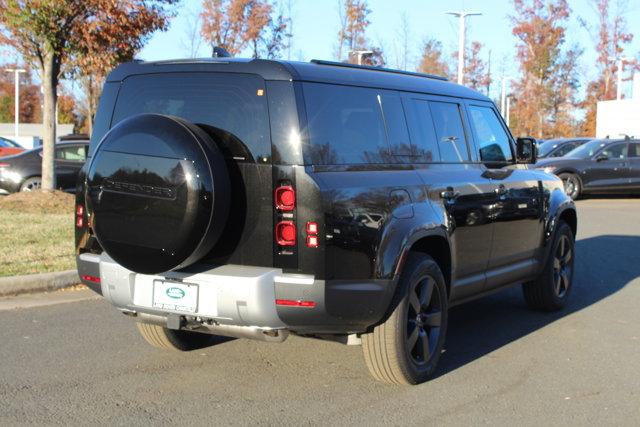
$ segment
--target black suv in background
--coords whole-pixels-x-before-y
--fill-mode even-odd
[[[433,76],[320,61],[308,63],[220,58],[216,59],[123,64],[107,78],[96,117],[88,161],[80,177],[75,220],[78,269],[83,280],[125,314],[134,318],[143,337],[154,346],[185,351],[211,344],[213,334],[280,342],[290,334],[363,346],[365,360],[373,376],[382,381],[414,384],[427,380],[434,371],[444,345],[449,307],[509,286],[523,284],[525,300],[538,310],[562,309],[572,289],[576,211],[558,178],[527,166],[535,161],[535,141],[526,137],[515,142],[492,102],[481,94]]]

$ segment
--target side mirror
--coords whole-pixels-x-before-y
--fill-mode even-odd
[[[603,153],[602,153],[598,155],[597,155],[595,159],[598,163],[599,162],[605,161],[609,159],[607,155]]]
[[[529,137],[521,137],[517,139],[517,163],[524,164],[532,164],[536,163],[537,157],[536,155],[537,151],[537,143],[535,138]]]

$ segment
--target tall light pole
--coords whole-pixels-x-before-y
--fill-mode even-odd
[[[611,61],[617,61],[617,88],[616,99],[621,101],[622,93],[622,75],[624,62],[628,62],[633,61],[633,58],[625,57],[609,57],[608,60]]]
[[[458,59],[458,74],[457,76],[458,80],[458,84],[463,84],[464,62],[465,34],[465,21],[466,17],[471,16],[478,16],[483,14],[479,12],[462,11],[458,12],[445,12],[446,14],[455,16],[459,18],[459,36]]]
[[[14,94],[15,108],[14,112],[15,116],[15,124],[14,133],[16,140],[19,135],[19,74],[27,71],[23,69],[15,69],[5,69],[6,72],[14,72],[14,82],[15,90]]]

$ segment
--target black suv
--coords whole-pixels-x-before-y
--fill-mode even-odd
[[[308,63],[220,58],[208,60],[127,63],[118,67],[108,76],[97,112],[88,161],[80,178],[75,220],[78,269],[84,283],[95,289],[125,314],[134,318],[143,337],[156,347],[184,350],[210,345],[217,335],[281,342],[290,334],[362,345],[366,362],[375,378],[389,382],[415,384],[426,380],[434,371],[444,345],[449,307],[512,285],[522,284],[528,304],[542,310],[562,309],[571,293],[577,220],[575,208],[557,177],[527,166],[535,160],[535,141],[529,138],[514,140],[491,101],[478,93],[435,76],[320,61]]]

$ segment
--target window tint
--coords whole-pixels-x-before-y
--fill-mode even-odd
[[[627,144],[625,143],[623,144],[619,144],[611,145],[606,148],[601,153],[605,155],[610,159],[625,159],[627,156]]]
[[[86,146],[69,146],[69,147],[56,148],[55,155],[56,159],[63,160],[83,162],[86,160]]]
[[[429,102],[440,154],[440,160],[443,162],[462,162],[469,161],[469,154],[467,148],[465,135],[460,112],[459,105],[454,103],[438,102],[431,101]]]
[[[91,157],[97,145],[109,129],[114,106],[118,91],[119,83],[111,82],[105,83],[101,94],[99,100],[98,108],[96,114],[93,124],[89,153]]]
[[[265,157],[270,158],[271,148],[267,103],[265,93],[264,81],[257,76],[237,74],[211,73],[174,73],[133,76],[126,78],[121,87],[117,99],[112,126],[125,118],[141,113],[156,113],[177,116],[199,125],[209,132],[216,134],[218,140],[229,146],[230,155],[243,157],[250,161]],[[245,158],[252,155],[253,159]]]
[[[510,144],[510,139],[492,108],[473,105],[469,107],[470,121],[473,128],[479,145],[480,157],[483,162],[513,162],[513,157]]]
[[[386,126],[391,153],[397,155],[409,156],[413,154],[412,151],[408,132],[402,102],[398,94],[390,93],[381,93],[381,103],[384,117],[384,121]]]
[[[438,162],[440,158],[437,143],[437,139],[429,106],[429,101],[417,99],[412,99],[407,102],[407,119],[413,145],[415,158],[417,162]]]
[[[311,83],[304,83],[304,94],[308,125],[309,143],[305,148],[305,163],[310,164],[338,164],[381,163],[390,162],[389,152],[381,109],[381,98],[376,90],[371,89]]]
[[[629,157],[636,158],[640,158],[640,142],[634,142],[636,143],[631,143],[629,146]]]
[[[579,145],[578,143],[568,143],[564,145],[563,145],[552,154],[552,157],[561,157],[571,151]]]

